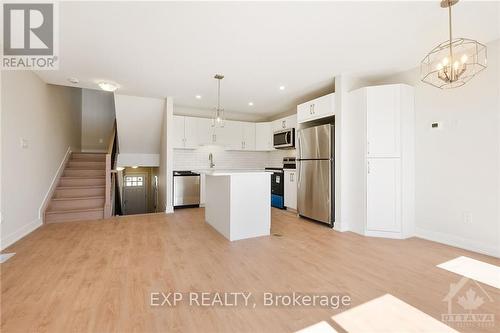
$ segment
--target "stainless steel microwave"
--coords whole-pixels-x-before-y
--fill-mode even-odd
[[[288,129],[277,131],[275,131],[273,135],[273,147],[277,149],[290,149],[295,147],[295,130],[294,128],[290,128]]]

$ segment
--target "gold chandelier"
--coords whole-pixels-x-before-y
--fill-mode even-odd
[[[440,44],[429,52],[421,62],[421,80],[426,83],[442,89],[446,89],[459,87],[463,85],[481,71],[487,67],[487,47],[483,44],[475,40],[464,38],[459,38],[453,39],[452,34],[452,24],[451,7],[456,4],[459,0],[441,0],[441,8],[448,8],[449,20],[449,40]]]

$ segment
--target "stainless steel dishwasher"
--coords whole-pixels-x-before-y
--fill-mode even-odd
[[[173,181],[174,204],[174,208],[187,207],[198,207],[200,203],[200,174],[190,171],[174,171],[173,175],[174,183]]]

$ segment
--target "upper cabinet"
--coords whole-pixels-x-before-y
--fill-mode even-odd
[[[273,131],[271,122],[264,122],[260,123],[255,123],[255,150],[262,151],[269,151],[273,150]]]
[[[396,85],[381,86],[369,87],[366,92],[367,108],[366,107],[367,137],[367,157],[400,157],[400,143],[401,139],[400,130],[400,115],[401,111],[400,86]]]
[[[272,122],[272,127],[273,131],[277,131],[285,129],[294,128],[297,126],[297,116],[295,113],[294,115],[288,116],[284,118],[278,119]]]
[[[228,150],[267,151],[274,150],[273,145],[273,132],[289,128],[295,128],[297,124],[297,116],[293,115],[270,122],[264,122],[258,123],[226,120],[223,127],[213,126],[213,119],[173,115],[173,147],[177,149],[194,149],[200,146],[209,145],[217,145],[222,146]]]
[[[195,149],[198,145],[198,139],[196,123],[196,118],[181,116],[173,115],[173,148]]]
[[[336,94],[333,93],[320,97],[308,102],[301,104],[297,106],[297,119],[298,123],[301,123],[322,118],[327,117],[333,116],[335,113],[335,95]]]

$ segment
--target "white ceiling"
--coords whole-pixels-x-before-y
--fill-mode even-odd
[[[222,83],[222,103],[227,111],[256,113],[267,116],[291,110],[299,103],[333,90],[333,77],[341,73],[360,73],[370,75],[385,75],[415,67],[429,50],[447,38],[447,11],[439,8],[439,1],[386,2],[199,2],[193,3],[167,2],[66,2],[60,4],[60,71],[43,71],[38,73],[46,82],[63,85],[71,85],[66,78],[76,77],[81,81],[77,86],[95,89],[98,80],[110,80],[122,85],[118,93],[156,97],[173,96],[176,104],[201,108],[212,108],[215,103],[216,89],[215,72],[226,76]],[[486,43],[500,37],[500,2],[461,1],[454,8],[454,31],[456,36],[473,38]],[[283,92],[278,89],[281,84],[287,87]],[[198,94],[203,96],[199,101],[193,97]]]

